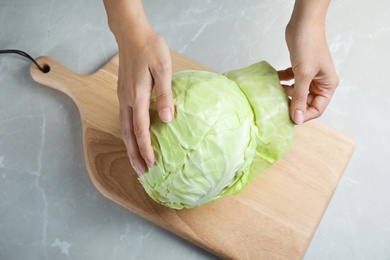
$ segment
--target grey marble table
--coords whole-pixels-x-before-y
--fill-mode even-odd
[[[74,103],[65,95],[35,83],[29,75],[30,62],[13,55],[0,56],[0,259],[215,259],[214,256],[179,238],[106,199],[95,189],[90,180],[84,163],[79,113]],[[390,58],[390,1],[378,1],[346,0],[332,2],[327,19],[328,42],[341,80],[340,85],[329,107],[320,120],[330,126],[351,136],[357,144],[354,155],[307,252],[305,259],[390,259],[390,114]],[[284,39],[284,30],[293,6],[293,0],[237,1],[230,0],[154,1],[144,1],[146,12],[155,30],[164,36],[172,48],[218,71],[224,71],[245,66],[264,59],[279,69],[289,66],[289,56]],[[15,48],[26,50],[34,56],[46,55],[54,58],[75,71],[83,74],[93,72],[117,52],[117,46],[109,29],[102,2],[94,0],[74,1],[46,0],[0,0],[0,49]]]

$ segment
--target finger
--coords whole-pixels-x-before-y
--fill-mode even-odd
[[[294,88],[293,90],[291,103],[290,110],[292,120],[297,124],[302,124],[305,120],[305,115],[307,104],[308,93],[309,88],[312,78],[307,76],[305,77],[296,77],[295,80]]]
[[[282,84],[282,86],[287,96],[291,97],[293,95],[294,85],[290,85]]]
[[[316,96],[317,95],[315,95],[311,93],[309,93],[307,99],[307,105],[306,112],[308,108],[312,103]]]
[[[284,70],[281,70],[277,71],[278,75],[280,81],[288,81],[294,79],[294,74],[291,67]]]
[[[133,129],[137,144],[138,144],[139,151],[144,160],[149,167],[153,166],[154,162],[154,154],[153,149],[151,145],[151,139],[149,130],[150,124],[149,108],[150,100],[150,92],[143,97],[138,97],[132,109],[133,113]]]
[[[307,121],[321,116],[330,102],[331,97],[329,97],[321,95],[314,95],[310,94],[308,97],[307,108],[306,110],[305,121]]]
[[[172,75],[172,70],[170,58],[169,60],[165,63],[155,67],[151,71],[155,83],[156,99],[156,103],[157,109],[160,119],[164,122],[169,122],[173,119],[174,115],[174,104],[171,87]]]
[[[133,168],[139,176],[145,171],[144,161],[139,151],[138,145],[134,134],[133,127],[133,115],[131,107],[125,105],[120,108],[120,117],[122,136],[127,149],[127,153],[131,164]]]
[[[282,85],[282,86],[284,89],[287,96],[291,97],[293,95],[294,85]],[[307,99],[307,106],[309,106],[313,101],[315,97],[315,95],[311,93],[309,93]]]

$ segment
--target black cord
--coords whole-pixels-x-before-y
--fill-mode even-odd
[[[17,54],[31,60],[38,68],[41,72],[46,73],[50,71],[50,67],[47,65],[45,65],[42,67],[37,63],[33,57],[32,57],[27,53],[23,51],[14,49],[6,49],[4,50],[0,50],[0,54]]]

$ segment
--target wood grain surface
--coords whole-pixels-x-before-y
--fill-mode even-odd
[[[95,186],[104,196],[147,219],[194,243],[224,259],[302,259],[305,253],[354,150],[354,143],[350,138],[315,120],[296,127],[293,147],[285,156],[259,176],[239,195],[225,197],[215,202],[197,208],[181,210],[172,210],[158,204],[151,200],[143,189],[130,165],[121,135],[119,123],[119,108],[116,91],[118,64],[117,54],[109,62],[92,75],[78,75],[49,57],[39,57],[38,62],[42,65],[50,65],[49,73],[42,73],[33,65],[30,70],[34,81],[59,90],[70,96],[79,107],[83,128],[83,140],[86,163],[90,177]],[[173,71],[189,69],[212,70],[171,50]]]

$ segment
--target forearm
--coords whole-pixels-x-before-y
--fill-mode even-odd
[[[132,42],[136,43],[142,40],[141,36],[146,34],[152,30],[152,29],[146,17],[142,4],[142,0],[103,0],[107,15],[110,29],[113,33],[119,45],[122,42],[130,43]]]
[[[296,25],[299,23],[304,23],[309,22],[309,23],[325,27],[325,20],[326,14],[331,0],[296,0],[295,3],[293,12],[290,20],[288,25]]]

